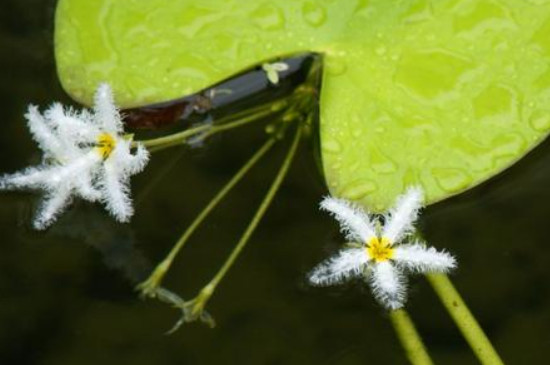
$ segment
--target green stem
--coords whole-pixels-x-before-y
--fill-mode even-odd
[[[180,132],[170,135],[152,139],[132,142],[134,148],[140,143],[153,152],[169,147],[182,144],[188,139],[199,134],[204,133],[203,139],[217,133],[242,126],[266,117],[280,109],[280,104],[284,101],[279,101],[258,107],[239,113],[230,115],[228,119],[232,121],[225,122],[223,119],[213,124],[205,124]]]
[[[275,139],[269,139],[249,160],[217,194],[201,212],[191,224],[173,248],[167,257],[168,260],[172,261],[175,257],[183,245],[198,227],[207,217],[210,213],[223,199],[230,191],[263,156],[269,151],[276,141]]]
[[[137,287],[145,296],[155,296],[158,288],[161,284],[164,277],[178,253],[195,231],[215,208],[219,204],[238,182],[240,182],[243,178],[258,161],[270,150],[277,140],[272,137],[252,156],[220,191],[216,195],[198,215],[185,231],[166,257],[157,266],[148,278]]]
[[[274,180],[249,224],[238,242],[222,266],[208,284],[201,289],[196,297],[188,301],[184,301],[178,296],[163,288],[159,287],[156,294],[160,299],[165,301],[182,310],[182,317],[173,327],[168,333],[172,333],[178,329],[183,323],[200,320],[212,327],[216,324],[213,319],[205,310],[205,306],[214,292],[217,286],[231,267],[249,240],[255,229],[258,225],[281,185],[289,169],[297,150],[302,132],[302,126],[299,125],[290,148]]]
[[[202,133],[209,129],[214,128],[209,124],[205,124],[199,126],[188,129],[184,131],[161,137],[147,140],[139,140],[134,142],[133,146],[140,142],[144,146],[149,149],[159,149],[179,144],[183,144],[184,141],[189,138],[200,133]]]
[[[248,241],[268,208],[282,183],[287,173],[295,155],[298,147],[302,131],[302,127],[298,125],[298,128],[290,148],[279,170],[266,195],[239,241],[223,265],[211,281],[207,284],[203,290],[211,295],[211,294],[233,264]]]
[[[466,340],[481,363],[485,365],[502,365],[503,362],[489,340],[448,277],[446,274],[427,274],[426,277]]]
[[[400,341],[411,364],[416,365],[432,365],[433,363],[426,349],[420,336],[407,312],[403,309],[398,309],[389,312],[390,319]]]
[[[208,130],[204,133],[203,138],[205,139],[217,133],[245,125],[249,123],[265,117],[273,113],[273,110],[265,110],[267,111],[260,112],[254,115],[244,118],[231,123],[226,123],[215,126]]]

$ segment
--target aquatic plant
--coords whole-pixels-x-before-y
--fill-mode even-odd
[[[213,319],[205,310],[206,304],[251,237],[283,181],[303,136],[313,135],[318,105],[322,167],[330,194],[345,200],[325,200],[322,206],[334,213],[361,247],[348,249],[314,271],[309,278],[318,283],[333,280],[320,274],[360,274],[370,256],[376,268],[398,266],[399,248],[413,250],[415,254],[429,255],[431,266],[417,260],[410,267],[415,272],[434,267],[434,259],[444,261],[437,269],[444,272],[455,265],[452,256],[416,245],[392,247],[411,231],[420,199],[411,191],[387,217],[381,236],[361,208],[375,214],[387,210],[409,186],[422,186],[427,205],[467,190],[508,167],[546,137],[550,126],[542,115],[550,97],[544,91],[549,82],[547,67],[549,6],[518,6],[516,1],[466,3],[451,1],[431,2],[345,1],[269,1],[244,3],[237,1],[139,1],[131,2],[60,0],[56,20],[56,56],[61,80],[69,95],[89,106],[100,82],[109,82],[121,108],[126,109],[128,125],[133,117],[153,127],[166,122],[152,118],[175,105],[167,102],[186,94],[190,98],[178,104],[178,117],[187,104],[193,109],[210,110],[220,95],[239,94],[226,85],[233,76],[252,70],[263,72],[275,95],[294,59],[305,52],[313,58],[306,76],[288,96],[276,95],[272,101],[170,134],[134,142],[153,152],[169,147],[199,144],[214,134],[273,117],[263,145],[203,209],[166,256],[138,287],[141,294],[168,302],[183,311],[175,330],[183,323],[199,319],[213,325]],[[292,133],[287,153],[264,198],[235,247],[219,270],[192,300],[186,300],[162,286],[163,279],[188,239],[228,193],[275,145],[283,141]],[[490,365],[502,362],[446,275],[428,273],[427,278],[481,361]],[[389,308],[390,318],[411,361],[419,364],[431,361],[407,313],[401,307],[404,301],[394,276],[378,277],[373,286],[381,302]],[[86,144],[106,161],[110,158],[111,143],[97,136]],[[70,192],[85,197],[82,182],[71,179]],[[343,272],[335,265],[348,262],[351,270]],[[83,181],[94,187],[93,179],[83,176]]]

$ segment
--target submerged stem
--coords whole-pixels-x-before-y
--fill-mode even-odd
[[[252,219],[235,247],[221,268],[206,287],[216,288],[216,287],[223,278],[247,243],[272,201],[283,181],[289,169],[297,150],[302,132],[302,127],[298,126],[293,142],[273,182]]]
[[[485,365],[503,365],[503,362],[477,321],[446,274],[427,274],[426,277],[466,340],[481,363]]]
[[[184,245],[194,232],[215,208],[225,197],[231,190],[273,146],[278,141],[274,138],[270,138],[241,168],[212,199],[201,211],[172,248],[166,257],[156,267],[149,277],[143,282],[139,284],[137,288],[144,296],[155,297],[165,275],[169,269],[174,259]]]
[[[411,364],[416,365],[432,365],[433,363],[413,322],[407,312],[403,309],[397,309],[389,312],[391,322]]]
[[[258,225],[281,185],[288,171],[296,153],[301,136],[303,127],[299,125],[292,143],[278,172],[270,187],[253,217],[240,239],[222,266],[208,284],[203,287],[195,298],[182,303],[174,303],[174,305],[181,309],[183,313],[183,317],[173,328],[171,332],[175,331],[181,324],[199,319],[212,326],[214,322],[213,320],[204,309],[208,301],[214,292],[217,286],[231,267],[249,240],[254,231]]]

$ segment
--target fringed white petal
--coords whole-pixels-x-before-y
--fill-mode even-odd
[[[138,145],[134,154],[130,156],[127,164],[129,173],[133,175],[143,171],[149,160],[150,155],[148,150],[141,144]]]
[[[71,198],[70,190],[66,189],[58,189],[58,190],[51,192],[46,198],[39,209],[36,217],[33,223],[34,228],[40,230],[46,229],[50,225],[54,222],[57,218],[66,208],[70,204]]]
[[[368,242],[371,238],[376,237],[376,233],[375,228],[368,215],[358,206],[348,201],[328,196],[322,200],[320,205],[321,209],[328,211],[337,219],[341,226],[341,230],[346,236],[348,240],[353,241]]]
[[[103,198],[109,212],[120,222],[128,222],[133,214],[133,209],[131,199],[129,195],[129,180],[123,176],[122,173],[115,164],[113,164],[111,159],[109,158],[104,164],[103,172],[100,178],[100,183],[102,187]]]
[[[96,172],[90,171],[82,171],[76,178],[76,183],[75,188],[79,195],[84,199],[88,201],[93,202],[100,200],[102,197],[102,191],[95,186],[94,183],[96,179]]]
[[[81,143],[94,143],[100,131],[99,128],[91,122],[89,112],[83,112],[79,113],[69,108],[65,108],[61,103],[55,103],[44,113],[45,116],[56,129],[58,136],[65,141],[69,142],[74,145]]]
[[[136,149],[135,155],[131,153],[131,141],[121,138],[117,138],[116,146],[108,160],[113,160],[112,163],[117,165],[122,173],[126,176],[134,175],[142,171],[148,162],[149,160],[149,153],[145,147],[140,144]]]
[[[33,105],[29,105],[27,113],[25,115],[29,129],[34,139],[38,144],[41,150],[43,150],[47,155],[55,157],[59,156],[63,153],[63,149],[62,145],[49,124],[48,126],[45,119],[40,113],[37,107]]]
[[[109,85],[104,83],[99,86],[94,97],[94,111],[96,120],[102,129],[111,134],[120,134],[123,130],[123,124],[118,110],[114,102],[113,94]]]
[[[309,280],[312,284],[322,286],[335,284],[343,282],[353,277],[360,277],[364,270],[368,260],[364,248],[351,248],[341,250],[334,256],[326,260],[313,269],[309,276]]]
[[[389,239],[392,244],[399,242],[403,238],[410,233],[418,216],[418,212],[422,205],[423,199],[423,193],[421,189],[417,187],[411,187],[402,195],[398,198],[395,207],[391,209],[389,213],[386,217],[386,221],[383,228],[382,236]]]
[[[26,169],[21,172],[10,174],[0,177],[0,190],[8,190],[31,189],[37,189],[45,186],[44,181],[48,179],[48,175],[51,175],[51,170],[41,166],[39,167],[30,167]]]
[[[49,179],[44,182],[54,190],[58,185],[60,186],[65,185],[73,187],[78,185],[78,182],[82,174],[90,173],[93,168],[98,166],[101,162],[101,156],[93,150],[86,154],[63,165],[52,170]]]
[[[405,245],[400,245],[394,249],[394,256],[393,258],[399,266],[413,272],[421,273],[436,272],[445,273],[456,267],[456,260],[452,255],[444,251],[437,251],[434,247],[429,247],[416,243],[417,244]]]
[[[402,273],[388,261],[372,264],[372,270],[369,277],[369,281],[375,297],[383,306],[390,310],[394,310],[403,307],[406,297],[406,280]]]

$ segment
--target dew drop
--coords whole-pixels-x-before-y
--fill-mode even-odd
[[[367,195],[377,190],[378,188],[377,184],[373,181],[369,180],[360,180],[349,185],[344,188],[341,194],[348,199],[353,200],[359,200],[363,198]]]
[[[481,0],[476,2],[475,3],[475,7],[467,12],[459,14],[454,21],[454,27],[457,32],[478,34],[478,31],[486,32],[491,30],[496,32],[508,28],[512,29],[516,27],[514,20],[508,15],[506,10],[500,5],[492,1]]]
[[[328,57],[327,55],[325,65],[328,73],[333,76],[337,76],[341,75],[345,73],[347,69],[346,63],[344,61],[343,57],[334,56]]]
[[[549,130],[550,128],[550,111],[548,111],[538,110],[533,113],[529,119],[529,124],[530,122],[531,127],[537,131],[543,132]]]
[[[386,54],[387,50],[386,47],[382,46],[376,48],[375,52],[378,56],[382,56]]]
[[[435,168],[431,170],[433,177],[440,188],[446,192],[451,193],[461,190],[467,187],[472,183],[472,179],[470,175],[465,171],[461,169],[451,168]]]
[[[277,30],[282,29],[285,25],[285,17],[283,11],[279,8],[273,5],[267,4],[263,4],[257,8],[252,12],[251,17],[255,25],[264,30]]]
[[[372,170],[379,174],[389,174],[397,171],[397,164],[393,161],[387,157],[378,152],[376,152],[371,154],[370,159],[370,166]]]
[[[502,134],[498,136],[491,141],[492,155],[495,156],[492,162],[494,167],[500,166],[503,158],[507,160],[510,158],[516,158],[520,156],[521,152],[525,150],[527,144],[523,136],[517,133],[509,133],[507,134]]]
[[[302,13],[305,20],[308,24],[314,27],[318,27],[324,24],[326,20],[326,12],[324,8],[318,4],[312,2],[308,2],[303,5],[302,9]]]
[[[438,97],[454,91],[456,86],[459,81],[466,73],[472,69],[472,63],[461,57],[444,50],[417,50],[405,52],[402,56],[394,77],[395,82],[403,87],[412,94],[419,96],[426,99],[434,99]]]
[[[475,114],[477,118],[483,118],[493,116],[500,116],[511,115],[517,107],[517,98],[509,88],[496,84],[491,84],[486,88],[477,96],[473,100],[473,106]]]
[[[332,153],[332,154],[336,154],[342,151],[342,146],[337,140],[333,139],[324,139],[322,143],[322,148],[323,152]]]

